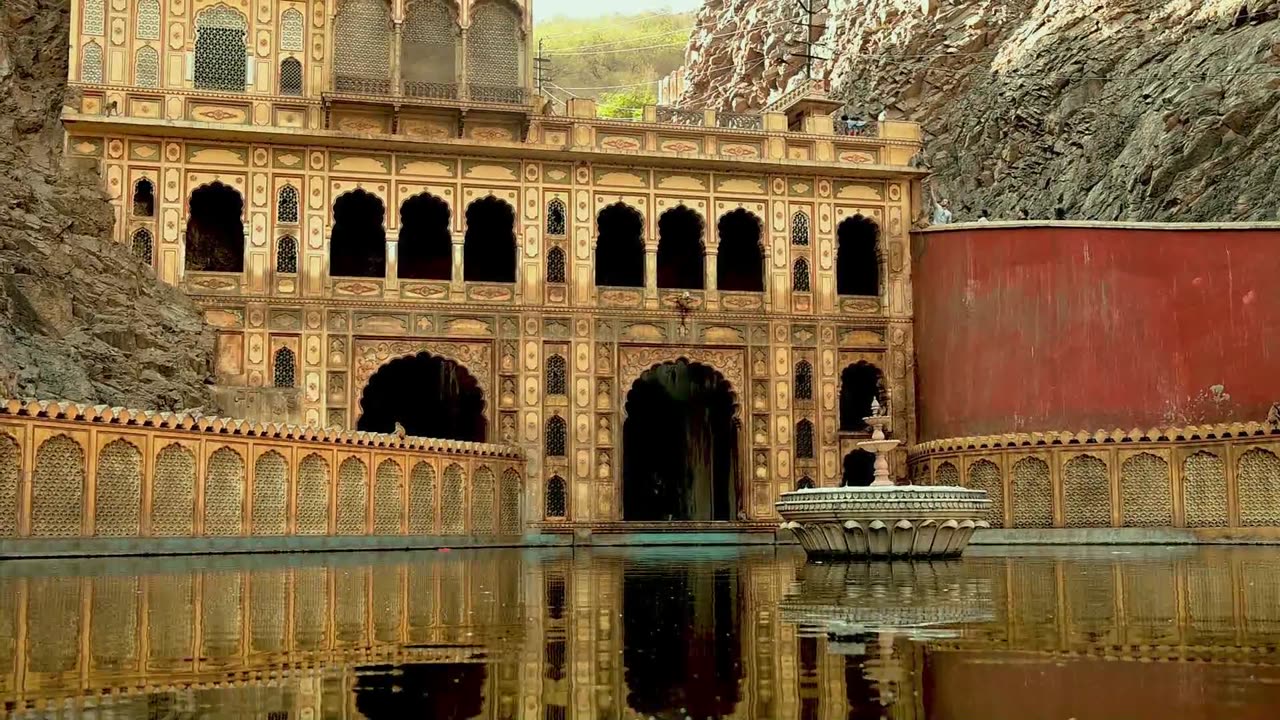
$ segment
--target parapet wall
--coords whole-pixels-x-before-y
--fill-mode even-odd
[[[1280,390],[1280,292],[1276,292],[1280,223],[1215,225],[1022,222],[957,225],[918,231],[913,238],[913,273],[919,437],[923,440],[1012,432],[1189,425],[1265,419]]]
[[[52,402],[0,400],[0,555],[134,553],[419,547],[437,544],[517,544],[524,530],[524,459],[514,446],[396,436]]]

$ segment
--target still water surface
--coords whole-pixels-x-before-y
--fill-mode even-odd
[[[560,720],[566,718],[922,719],[1275,718],[1280,710],[1280,549],[1249,548],[997,550],[975,547],[962,562],[880,565],[808,564],[797,551],[706,549],[487,551],[372,554],[0,562],[0,718],[262,718],[268,720],[388,718]]]

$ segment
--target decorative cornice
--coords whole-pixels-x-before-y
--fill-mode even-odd
[[[513,445],[414,437],[277,423],[267,423],[182,412],[172,412],[128,409],[103,405],[90,405],[66,401],[0,399],[0,420],[10,417],[75,421],[106,425],[181,431],[247,438],[317,442],[356,447],[429,452],[521,460],[523,452]]]
[[[912,446],[908,454],[911,459],[935,453],[1012,448],[1094,445],[1137,443],[1141,444],[1217,440],[1240,438],[1274,436],[1280,439],[1280,426],[1251,421],[1176,427],[1122,430],[1070,431],[1056,431],[1017,433],[938,439]]]

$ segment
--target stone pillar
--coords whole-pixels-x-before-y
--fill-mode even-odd
[[[464,290],[463,282],[464,278],[464,251],[465,235],[460,232],[455,232],[452,237],[453,266],[452,271],[451,290],[456,294],[461,294]]]
[[[469,19],[467,19],[460,30],[459,42],[458,46],[459,50],[456,65],[457,71],[458,99],[464,100],[469,98],[469,89],[467,85],[467,52]]]
[[[385,241],[386,245],[384,269],[384,277],[386,296],[390,299],[397,297],[399,288],[398,277],[398,240],[389,239]]]
[[[401,93],[401,69],[400,65],[402,34],[402,22],[398,19],[393,22],[391,49],[392,55],[390,59],[391,75],[391,94],[398,95]]]
[[[705,304],[706,310],[719,310],[719,299],[717,270],[718,254],[718,246],[707,247],[704,257],[704,272]]]
[[[656,308],[658,304],[657,269],[658,248],[656,243],[647,243],[645,248],[644,295],[646,308]]]

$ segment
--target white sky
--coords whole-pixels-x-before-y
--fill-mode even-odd
[[[683,12],[697,10],[702,4],[702,0],[624,0],[612,2],[601,2],[597,0],[532,0],[535,23],[542,20],[560,16],[579,18],[588,18],[620,13],[629,14],[648,13],[666,10]]]

